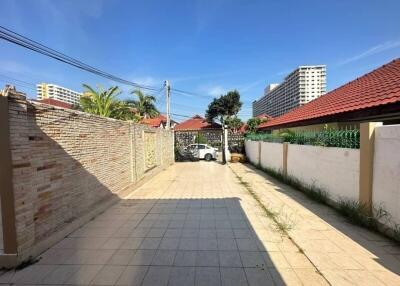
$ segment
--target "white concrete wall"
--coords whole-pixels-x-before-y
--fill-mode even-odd
[[[256,165],[260,163],[259,156],[259,142],[257,141],[250,141],[246,140],[245,142],[245,146],[246,156],[249,162],[250,161],[252,163]]]
[[[328,192],[331,199],[336,200],[341,197],[351,199],[358,200],[359,196],[359,149],[353,149],[330,147],[324,147],[300,145],[289,144],[288,153],[288,174],[295,177],[303,182],[307,184],[314,185]]]
[[[382,206],[385,210],[389,212],[392,217],[392,222],[395,223],[400,224],[400,125],[388,125],[375,128],[375,147],[373,175],[373,204],[376,206]]]
[[[274,169],[278,171],[282,171],[283,167],[283,144],[279,143],[261,142],[261,154],[260,163],[262,167],[266,168],[270,168]]]

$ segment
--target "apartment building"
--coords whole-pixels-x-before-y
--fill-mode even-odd
[[[72,105],[77,104],[79,104],[82,93],[77,92],[70,89],[53,84],[43,83],[39,84],[37,84],[37,98],[38,100],[49,99],[53,99],[67,103]]]
[[[283,82],[279,84],[269,84],[264,90],[264,94],[260,99],[253,101],[253,118],[264,113],[270,116],[275,117],[282,115],[299,106],[301,106],[317,98],[326,92],[326,65],[316,65],[314,66],[301,66],[296,69],[286,76]]]

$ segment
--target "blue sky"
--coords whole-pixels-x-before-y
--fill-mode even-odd
[[[165,79],[169,79],[173,87],[197,93],[203,96],[186,96],[172,93],[172,112],[185,115],[202,114],[213,97],[232,89],[239,89],[244,103],[240,116],[246,120],[251,114],[251,101],[261,96],[264,88],[268,83],[280,82],[286,74],[299,65],[326,64],[328,89],[331,90],[399,56],[400,52],[400,1],[396,0],[349,0],[323,1],[315,0],[267,1],[223,0],[171,1],[167,0],[125,1],[120,0],[104,1],[83,1],[1,0],[0,5],[0,25],[4,26],[105,71],[139,83],[160,87]],[[0,40],[0,85],[10,81],[31,97],[35,97],[33,84],[40,82],[52,82],[80,91],[83,83],[108,87],[114,83]],[[160,110],[165,110],[164,96],[158,94]],[[128,97],[130,88],[119,85],[123,91],[123,98]]]

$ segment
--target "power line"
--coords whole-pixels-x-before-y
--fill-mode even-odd
[[[71,57],[37,42],[24,36],[10,30],[0,25],[0,38],[7,41],[20,46],[52,58],[59,61],[70,65],[80,69],[117,82],[135,87],[153,91],[158,91],[158,88],[143,85],[124,79],[101,70],[91,66]]]

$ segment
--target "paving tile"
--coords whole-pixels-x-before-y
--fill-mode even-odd
[[[194,286],[195,284],[195,268],[193,267],[173,267],[171,270],[169,278],[168,286]]]
[[[373,286],[377,286],[386,285],[377,278],[375,276],[372,272],[365,270],[345,270],[345,273],[350,277],[351,281],[356,281],[357,285],[369,286],[369,285]]]
[[[164,237],[161,241],[159,247],[159,249],[174,250],[178,249],[179,248],[179,244],[180,240],[179,238],[169,238]]]
[[[110,238],[99,248],[102,249],[119,249],[123,243],[124,243],[126,239],[124,238]]]
[[[137,237],[142,238],[146,237],[147,233],[151,230],[150,229],[149,227],[138,227],[134,229],[131,234],[130,237]]]
[[[199,232],[198,236],[199,238],[216,239],[216,229],[204,228],[202,229],[200,229]]]
[[[259,252],[242,252],[244,251],[240,252],[241,262],[242,260],[243,267],[261,267],[259,268],[267,267],[263,258],[263,255]]]
[[[107,262],[107,264],[112,265],[128,265],[128,264],[132,259],[133,255],[135,254],[136,250],[132,250],[120,249],[121,250],[117,250]]]
[[[80,266],[78,265],[61,265],[56,268],[56,269],[46,276],[41,280],[41,283],[46,284],[64,284],[73,274],[79,270]]]
[[[177,251],[174,262],[175,267],[176,266],[196,266],[196,260],[197,252],[195,251]]]
[[[275,285],[279,286],[294,285],[304,285],[301,281],[296,274],[293,269],[287,268],[278,268],[280,269],[274,268],[270,268],[268,269],[275,283]]]
[[[290,266],[287,260],[284,255],[280,252],[262,252],[263,257],[265,262],[268,267],[283,268],[289,268]]]
[[[151,265],[168,266],[170,266],[174,264],[174,260],[176,255],[176,251],[174,250],[158,250],[155,255],[152,261]]]
[[[111,258],[116,251],[117,250],[103,250],[99,251],[93,251],[89,253],[89,254],[84,261],[84,264],[106,264]]]
[[[125,240],[125,241],[120,247],[120,249],[139,249],[139,247],[141,244],[144,238],[132,237],[130,237]]]
[[[221,238],[217,239],[218,246],[218,250],[226,250],[237,251],[238,249],[236,244],[236,240],[232,238]]]
[[[219,262],[221,267],[242,267],[242,265],[239,252],[237,251],[220,251],[218,252],[219,256]]]
[[[167,286],[168,284],[170,274],[171,270],[171,267],[163,266],[150,266],[143,281],[142,286]]]
[[[222,286],[246,286],[248,285],[245,273],[242,268],[221,268],[220,271],[221,272],[221,276]]]
[[[196,258],[196,266],[219,266],[219,260],[217,251],[197,251]]]
[[[258,246],[255,239],[247,238],[244,238],[240,239],[236,239],[236,243],[240,251],[259,251]]]
[[[164,234],[164,238],[180,238],[182,235],[182,229],[167,229],[165,233]]]
[[[295,272],[304,285],[328,285],[330,284],[326,281],[322,275],[318,273],[315,269],[294,269]]]
[[[293,269],[294,268],[314,268],[314,267],[310,262],[305,255],[301,253],[287,252],[283,252],[283,254]]]
[[[181,234],[183,239],[184,238],[198,238],[200,230],[196,228],[183,228]]]
[[[220,238],[234,238],[234,234],[233,229],[229,228],[227,229],[217,229],[217,237]]]
[[[195,285],[198,286],[221,286],[221,284],[220,269],[216,267],[196,267],[196,273],[195,277],[196,277]]]
[[[198,250],[217,250],[218,248],[217,240],[215,239],[203,238],[199,238],[198,243]]]
[[[28,267],[27,267],[12,274],[12,271],[10,274],[10,282],[17,284],[20,283],[24,284],[29,283],[35,284],[41,282],[45,277],[53,272],[58,267],[55,265],[32,265]]]
[[[91,282],[103,266],[101,265],[81,265],[78,271],[74,272],[66,282],[66,284],[70,284],[87,285]]]
[[[151,228],[149,232],[147,233],[146,237],[158,238],[162,238],[163,237],[165,232],[166,232],[166,228],[153,228],[155,227]]]
[[[98,285],[114,285],[117,281],[125,269],[127,267],[123,266],[107,265],[100,270],[92,281],[91,284]]]
[[[275,285],[271,275],[267,268],[245,268],[245,271],[247,279],[249,286],[271,286]]]
[[[150,265],[156,252],[156,250],[137,250],[133,256],[129,263],[129,265],[141,265],[143,266]]]
[[[142,242],[139,247],[139,249],[156,249],[158,248],[161,241],[161,238],[144,238]]]
[[[39,264],[57,264],[55,265],[65,264],[66,262],[76,251],[75,249],[58,249],[52,248],[48,250],[45,253],[40,256],[42,258],[36,263]]]
[[[181,238],[179,246],[180,251],[181,250],[198,250],[198,239],[196,238]]]

